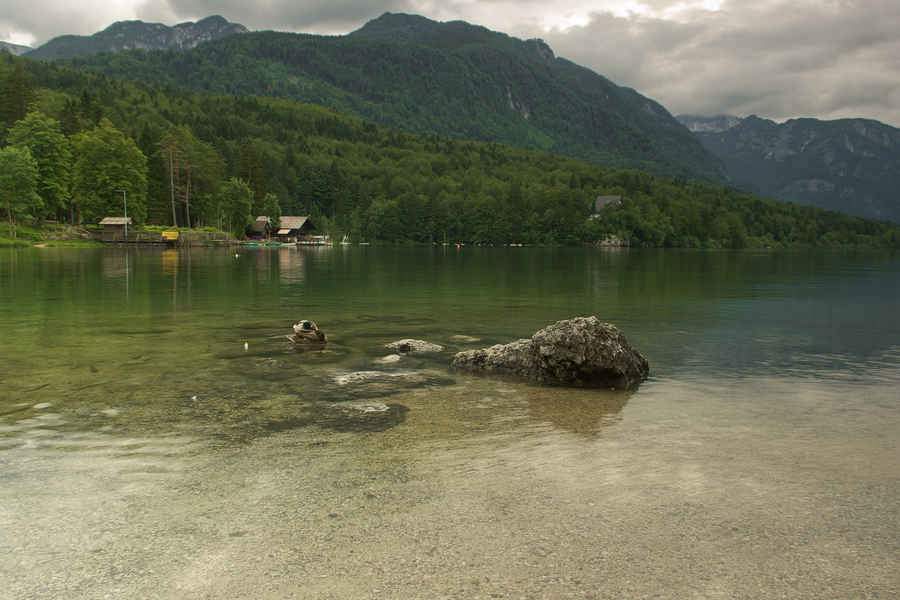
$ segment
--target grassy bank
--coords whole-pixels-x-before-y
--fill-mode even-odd
[[[104,245],[99,242],[84,240],[77,231],[65,225],[52,223],[42,224],[21,224],[17,225],[16,237],[10,237],[8,226],[0,228],[0,247],[32,247],[36,246],[57,247],[96,247]]]

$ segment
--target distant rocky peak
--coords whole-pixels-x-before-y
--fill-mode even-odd
[[[191,48],[206,42],[236,33],[248,33],[248,29],[242,25],[230,23],[220,16],[211,16],[197,22],[186,22],[170,27],[157,23],[145,23],[141,21],[126,21],[115,23],[102,32],[113,36],[117,40],[111,43],[110,50],[117,51],[129,48],[156,49],[182,49]]]
[[[740,117],[724,114],[712,117],[695,116],[683,114],[675,118],[693,132],[699,132],[720,133],[739,125],[744,119]]]
[[[171,27],[158,23],[146,23],[139,20],[115,22],[102,31],[89,36],[64,35],[53,39],[35,50],[28,52],[27,56],[40,60],[52,60],[92,55],[102,51],[117,52],[129,49],[158,50],[184,50],[230,35],[250,32],[242,25],[229,22],[221,16],[216,15],[194,22],[181,23]]]
[[[535,38],[527,40],[526,44],[533,44],[534,48],[538,55],[547,61],[550,62],[555,59],[555,55],[552,49],[543,39],[538,38]]]
[[[20,55],[33,49],[30,47],[21,45],[13,44],[9,42],[0,41],[0,51],[5,51],[10,53],[14,55]]]

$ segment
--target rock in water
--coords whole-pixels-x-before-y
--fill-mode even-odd
[[[439,352],[443,350],[443,346],[442,346],[421,340],[405,339],[385,345],[390,348],[391,348],[400,353],[416,353]]]
[[[649,372],[648,362],[638,351],[628,344],[623,333],[613,325],[601,322],[594,316],[561,321],[537,332],[529,339],[522,339],[513,343],[457,353],[453,362],[454,368],[497,373],[508,373],[544,382],[570,385],[583,384],[605,387],[624,388],[634,386],[645,380]]]

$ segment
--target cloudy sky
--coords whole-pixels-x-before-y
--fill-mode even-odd
[[[673,114],[759,116],[779,121],[800,117],[827,119],[850,117],[872,118],[900,127],[900,1],[892,0],[553,0],[284,0],[8,0],[0,9],[0,40],[36,47],[59,34],[91,34],[116,21],[137,19],[171,25],[216,14],[254,30],[271,30],[342,35],[387,11],[419,14],[439,21],[462,20],[521,38],[541,37],[560,55],[662,103]]]

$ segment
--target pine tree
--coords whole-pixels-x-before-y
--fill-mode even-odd
[[[0,122],[9,125],[26,117],[29,106],[35,101],[35,92],[31,85],[29,76],[25,72],[19,63],[13,69],[0,70]]]
[[[264,201],[267,191],[265,171],[259,153],[251,139],[247,139],[235,164],[233,172],[233,176],[238,178],[249,186],[253,194],[252,214],[257,215],[262,214]]]

